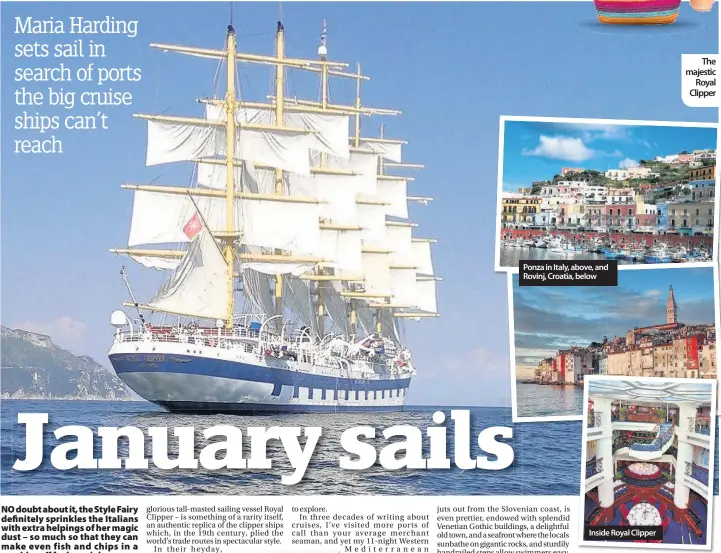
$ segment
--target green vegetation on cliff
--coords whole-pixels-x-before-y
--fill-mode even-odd
[[[131,395],[124,384],[113,374],[90,357],[86,356],[77,356],[53,343],[49,336],[0,326],[0,371],[1,369],[0,390],[4,398],[93,399],[128,399]]]

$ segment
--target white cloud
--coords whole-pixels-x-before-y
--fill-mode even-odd
[[[541,135],[539,139],[539,144],[533,150],[524,149],[522,154],[528,156],[544,157],[552,159],[579,162],[583,162],[596,156],[597,154],[594,150],[586,146],[581,138],[564,136],[557,136],[553,137],[549,136]]]
[[[529,363],[535,363],[534,367],[543,359],[554,356],[558,349],[534,348],[525,348],[517,347],[515,350],[515,357],[516,355],[515,363],[516,369],[520,366],[529,365]]]
[[[619,164],[619,168],[621,169],[625,169],[633,167],[637,167],[639,166],[639,162],[630,158],[624,158]]]
[[[600,124],[577,124],[572,123],[568,124],[559,124],[563,129],[574,130],[582,133],[584,141],[603,140],[625,140],[629,138],[630,133],[628,128],[620,125]]]
[[[71,349],[76,349],[83,346],[87,329],[87,325],[68,316],[64,316],[54,321],[26,321],[12,325],[12,327],[50,336],[53,342],[64,347]]]

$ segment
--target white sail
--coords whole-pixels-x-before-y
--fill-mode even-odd
[[[415,264],[417,274],[430,276],[434,275],[431,254],[431,243],[427,241],[412,242],[414,264]]]
[[[389,263],[390,257],[388,254],[367,253],[363,252],[362,257],[363,273],[366,293],[371,294],[379,294],[379,298],[391,294],[391,279]]]
[[[242,233],[241,242],[244,244],[284,250],[300,256],[318,256],[320,252],[319,215],[318,204],[253,200],[238,200],[238,218]]]
[[[260,169],[244,162],[239,166],[235,167],[234,181],[236,185],[236,190],[247,192],[272,195],[276,193],[276,172],[272,169]],[[206,160],[197,163],[197,183],[199,187],[221,190],[226,190],[227,166],[213,163]],[[293,196],[317,197],[317,186],[314,179],[315,175],[307,175],[303,176],[290,173],[283,173],[283,181],[282,194]]]
[[[181,161],[192,161],[199,158],[222,157],[226,156],[226,148],[225,127],[205,124],[148,121],[148,140],[146,162],[148,166]],[[235,152],[235,159],[258,163],[300,174],[309,174],[310,167],[308,155],[310,145],[308,133],[279,130],[258,130],[239,127],[236,131]]]
[[[197,164],[196,183],[201,187],[219,190],[226,190],[226,181],[227,170],[226,166],[207,162],[201,162]],[[256,183],[255,187],[257,190],[253,190],[254,186],[249,184],[250,177],[248,176],[244,166],[236,166],[234,173],[235,190],[244,190],[258,192]]]
[[[161,311],[204,318],[223,319],[227,316],[226,309],[226,273],[227,265],[218,245],[206,228],[202,228],[192,242],[186,255],[168,280],[149,303],[151,307]]]
[[[334,169],[350,172],[357,175],[362,175],[377,176],[378,170],[378,161],[379,157],[375,152],[369,151],[351,151],[348,157],[342,157],[330,155],[325,159],[328,167]],[[313,152],[311,156],[312,163],[315,167],[320,165],[320,154]]]
[[[362,229],[361,234],[362,239],[375,246],[383,246],[386,241],[386,231],[385,206],[379,205],[358,204],[357,207],[359,225]]]
[[[416,274],[415,269],[392,269],[390,271],[390,281],[391,297],[390,304],[405,307],[416,307],[418,293],[417,289]]]
[[[250,270],[267,275],[286,275],[299,276],[312,270],[318,264],[314,263],[270,262],[242,262],[242,253],[241,255],[241,271]]]
[[[347,159],[350,155],[350,150],[347,138],[347,133],[349,122],[349,116],[337,114],[322,114],[287,111],[284,115],[283,126],[290,129],[296,129],[300,131],[307,131],[307,146],[309,150],[327,153],[337,157]],[[270,108],[242,108],[236,111],[236,120],[244,131],[242,123],[273,126],[277,124],[275,110]],[[209,104],[206,108],[206,119],[216,121],[226,121],[226,111],[221,107]]]
[[[289,188],[301,195],[315,198],[320,201],[319,207],[320,217],[327,219],[339,225],[353,226],[358,224],[358,218],[356,206],[356,192],[351,184],[342,176],[326,174],[313,174],[309,176],[288,175]]]
[[[391,265],[396,266],[414,266],[415,261],[413,256],[412,237],[412,227],[405,226],[390,225],[386,227],[386,237],[388,248],[392,251],[391,258]]]
[[[385,159],[391,162],[402,163],[402,145],[395,143],[394,144],[371,141],[361,141],[360,146],[363,149],[379,154]]]
[[[307,197],[319,200],[319,215],[337,224],[350,226],[357,224],[356,197],[357,190],[353,176],[325,174],[298,175],[284,172],[282,193],[286,195]],[[235,171],[235,182],[240,184],[236,189],[255,193],[268,194],[276,194],[276,176],[274,170],[250,168],[245,163],[243,167],[237,167]],[[202,187],[225,190],[227,170],[225,166],[201,161],[198,165],[197,183]]]
[[[211,157],[225,152],[225,130],[220,127],[211,125],[186,124],[154,121],[148,120],[147,125],[147,143],[146,165],[150,166],[167,163],[183,161],[191,161],[196,158]]]
[[[197,210],[189,196],[136,190],[134,196],[133,209],[128,244],[129,248],[140,245],[189,242],[191,238],[183,229],[191,220]],[[195,201],[209,228],[213,231],[225,230],[225,199],[219,198],[198,197]]]
[[[351,173],[344,176],[347,182],[353,186],[357,193],[362,194],[372,195],[377,193],[377,182],[378,156],[372,152],[361,152],[355,151],[350,153],[350,157],[346,159],[334,156],[326,156],[326,167],[329,169]],[[311,162],[314,167],[321,167],[321,155],[312,151],[311,156]]]
[[[317,256],[320,252],[318,204],[283,202],[250,199],[236,200],[236,227],[242,234],[241,243],[254,246],[286,250],[296,255]],[[135,194],[131,227],[128,243],[129,247],[139,245],[189,242],[190,238],[184,229],[196,211],[193,202],[187,195],[136,190]],[[220,197],[198,197],[194,201],[212,232],[223,232],[226,227],[226,212],[225,199]]]
[[[143,255],[128,255],[134,261],[145,267],[160,270],[173,270],[178,267],[181,261],[181,258],[167,258]]]
[[[386,207],[386,214],[390,216],[407,219],[408,217],[407,190],[407,182],[404,180],[393,180],[379,179],[377,184],[378,188],[377,198],[382,201],[388,204]]]
[[[418,280],[416,283],[416,300],[415,304],[418,309],[426,313],[437,313],[436,292],[436,280]]]
[[[341,273],[357,275],[362,273],[361,238],[359,231],[344,231],[321,229],[320,239],[321,241],[321,257],[330,261],[326,266],[334,268]]]
[[[286,111],[284,115],[284,126],[290,128],[313,131],[309,136],[309,148],[316,151],[326,153],[343,158],[349,158],[350,150],[347,138],[347,133],[349,125],[349,116],[329,113],[325,114]],[[276,125],[276,119],[275,108],[242,108],[236,111],[236,120],[240,123],[257,124]],[[210,120],[225,121],[226,114],[223,108],[213,105],[206,105],[206,118]]]
[[[350,150],[347,138],[349,123],[349,116],[334,114],[321,114],[297,112],[286,112],[285,117],[286,126],[316,131],[310,138],[310,147],[314,150],[327,153],[345,159],[349,158]]]

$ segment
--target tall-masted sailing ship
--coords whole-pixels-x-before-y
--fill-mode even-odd
[[[409,352],[401,343],[399,324],[406,320],[437,316],[434,272],[431,257],[431,240],[413,237],[414,223],[408,222],[408,201],[428,202],[431,198],[407,197],[407,183],[413,178],[389,174],[388,169],[424,167],[401,162],[402,140],[361,137],[361,115],[399,115],[398,111],[363,107],[360,98],[361,72],[344,72],[347,64],[328,61],[325,21],[317,61],[285,56],[283,24],[277,23],[275,56],[238,53],[234,28],[229,25],[224,50],[157,44],[150,45],[163,51],[214,59],[227,67],[225,96],[199,100],[205,107],[204,118],[140,114],[134,116],[147,121],[147,166],[177,162],[194,162],[193,184],[189,187],[124,184],[135,193],[128,248],[110,250],[129,257],[148,268],[170,271],[167,281],[147,304],[136,301],[123,269],[121,273],[132,300],[123,304],[138,311],[134,319],[119,309],[110,316],[116,331],[109,358],[118,376],[140,396],[171,411],[247,413],[401,409],[415,371]],[[239,62],[275,66],[275,93],[264,103],[244,101],[237,96],[236,67]],[[285,79],[288,70],[311,71],[322,81],[319,102],[285,97]],[[356,79],[356,105],[330,103],[328,80],[334,78]]]

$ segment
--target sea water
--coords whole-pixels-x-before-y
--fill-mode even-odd
[[[435,406],[409,407],[404,411],[387,413],[297,414],[242,417],[230,415],[185,415],[168,413],[147,402],[5,400],[2,404],[0,447],[1,453],[0,493],[12,495],[95,495],[223,494],[228,495],[332,494],[345,495],[579,495],[581,431],[581,421],[513,424],[510,408],[470,407],[472,432],[476,434],[488,426],[513,426],[513,438],[510,442],[515,452],[515,459],[509,468],[499,471],[465,470],[411,470],[387,471],[378,465],[363,471],[347,471],[339,468],[338,457],[343,453],[338,440],[344,430],[354,426],[366,425],[382,428],[398,424],[407,424],[426,428],[435,410],[450,411],[450,407]],[[46,461],[35,471],[20,473],[11,469],[15,459],[24,457],[25,439],[22,426],[16,424],[18,412],[49,413],[49,430],[72,424],[91,426],[184,426],[207,427],[219,424],[250,426],[322,426],[324,431],[304,479],[298,485],[286,486],[280,482],[280,474],[291,466],[275,465],[273,469],[243,472],[194,470],[190,471],[137,470],[57,471]],[[281,459],[280,444],[268,443],[268,455]],[[715,487],[718,494],[718,453],[716,457]],[[453,439],[448,442],[449,454],[453,453]]]
[[[578,494],[579,488],[581,427],[579,422],[544,425],[513,425],[510,408],[470,408],[471,437],[491,426],[513,426],[513,438],[507,442],[514,448],[515,458],[510,467],[499,471],[446,469],[388,471],[377,465],[365,470],[353,471],[340,469],[338,458],[346,453],[340,445],[340,435],[348,428],[366,425],[381,429],[400,424],[412,425],[422,429],[431,425],[434,411],[440,409],[449,414],[450,407],[410,407],[401,412],[374,413],[300,414],[253,416],[172,414],[146,402],[56,401],[15,400],[2,402],[2,454],[0,490],[3,494],[201,494],[258,495],[269,494],[413,495]],[[281,484],[281,475],[293,472],[279,442],[271,440],[268,444],[268,457],[273,459],[273,468],[242,471],[224,470],[178,470],[166,471],[152,467],[146,470],[80,470],[58,471],[51,466],[48,459],[51,447],[46,445],[45,460],[38,469],[22,473],[11,469],[16,459],[25,457],[24,426],[16,424],[19,413],[49,413],[48,432],[65,425],[102,426],[134,426],[143,429],[153,426],[195,426],[198,430],[220,424],[240,426],[322,426],[323,432],[304,478],[299,484],[288,486]],[[454,447],[452,432],[448,431],[448,457],[453,459]],[[470,453],[481,454],[475,441],[470,438]],[[121,442],[120,455],[127,449],[127,442]],[[427,456],[429,442],[424,439],[424,451]],[[376,445],[380,448],[384,444],[382,436]]]

